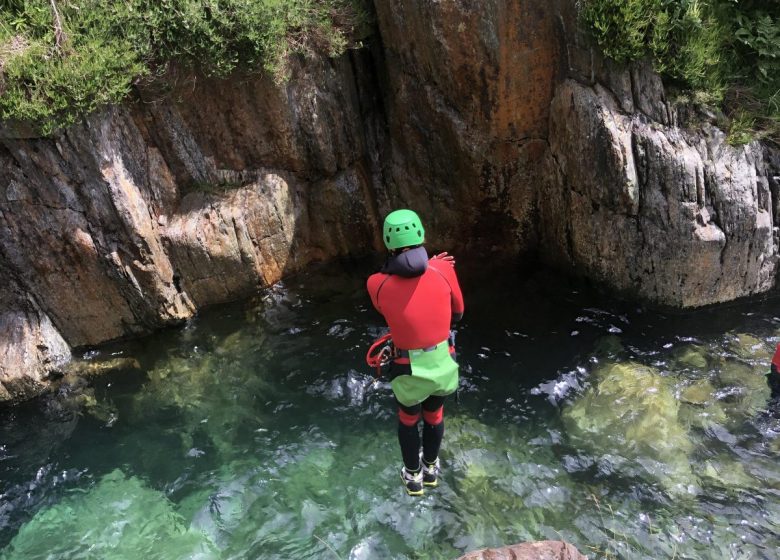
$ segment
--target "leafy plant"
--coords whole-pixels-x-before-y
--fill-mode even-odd
[[[754,0],[583,0],[580,12],[581,17],[606,55],[623,63],[647,57],[651,59],[656,69],[675,85],[690,92],[692,97],[719,104],[733,121],[731,141],[739,143],[757,136],[780,142],[780,2]]]
[[[0,119],[26,121],[37,126],[42,133],[47,134],[98,108],[124,99],[138,80],[163,77],[172,61],[207,75],[225,76],[238,69],[249,72],[267,71],[280,83],[289,77],[291,59],[295,54],[311,55],[317,51],[336,56],[351,44],[364,14],[354,0],[127,0],[120,2],[106,2],[102,0],[10,0],[0,4]]]

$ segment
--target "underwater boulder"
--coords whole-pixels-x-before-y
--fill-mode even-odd
[[[771,396],[771,391],[766,381],[765,373],[761,366],[753,366],[741,360],[730,359],[726,358],[720,360],[718,374],[718,381],[721,387],[717,394],[724,406],[730,419],[735,422],[741,422],[744,417],[751,417],[766,409]]]
[[[702,480],[706,485],[722,488],[731,491],[755,489],[759,483],[746,472],[743,466],[732,458],[726,457],[715,457],[705,462],[699,473]]]
[[[601,337],[597,339],[594,346],[593,355],[600,360],[613,360],[617,359],[625,354],[625,349],[619,336],[612,334]]]
[[[634,466],[638,464],[655,477],[669,490],[684,491],[695,482],[688,458],[694,446],[678,416],[680,405],[674,394],[671,382],[653,368],[633,362],[604,364],[591,374],[592,385],[563,412],[563,418],[570,440],[579,448],[600,456],[612,455],[629,459]]]
[[[691,429],[695,429],[707,431],[716,426],[721,426],[729,422],[729,417],[727,412],[727,408],[721,401],[708,401],[702,405],[683,403],[680,408],[679,417],[681,424]]]
[[[694,382],[690,385],[684,388],[680,393],[680,400],[684,403],[691,405],[703,406],[716,400],[716,389],[712,383],[707,379],[701,379]]]
[[[72,376],[89,379],[119,373],[125,371],[137,371],[141,369],[141,365],[137,359],[130,357],[116,357],[118,358],[100,359],[76,360],[68,363],[64,368],[62,372],[66,378]]]
[[[137,477],[127,477],[118,469],[104,476],[93,488],[67,496],[58,503],[39,511],[20,530],[3,553],[3,560],[38,558],[99,558],[106,560],[133,558],[188,558],[204,560],[220,557],[213,544],[200,533],[188,530],[184,519],[175,511],[172,503],[161,493],[145,486]]]
[[[707,353],[705,348],[695,344],[689,344],[675,349],[672,353],[670,364],[672,370],[676,371],[681,370],[705,370],[708,364],[707,359]]]
[[[728,334],[726,345],[727,350],[740,358],[747,360],[760,360],[768,362],[771,359],[774,348],[769,346],[765,341],[751,334],[744,333]]]

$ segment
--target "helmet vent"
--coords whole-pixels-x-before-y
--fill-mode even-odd
[[[418,237],[422,238],[422,233],[419,229],[417,232]]]
[[[400,232],[400,227],[397,227],[396,230],[396,232]]]
[[[390,240],[390,236],[388,236],[390,235],[386,236],[386,240],[389,244]]]

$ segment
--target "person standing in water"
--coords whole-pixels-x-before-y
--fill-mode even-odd
[[[770,371],[767,375],[767,381],[771,391],[771,399],[777,400],[780,405],[780,344],[778,344],[770,365]]]
[[[407,493],[416,497],[424,493],[424,486],[437,487],[440,468],[439,452],[444,433],[443,406],[446,397],[458,388],[458,366],[454,358],[454,346],[450,338],[450,326],[461,319],[464,311],[464,302],[454,267],[454,259],[444,252],[429,259],[424,246],[425,232],[418,215],[407,208],[391,212],[385,219],[382,232],[383,241],[390,253],[382,269],[368,278],[367,287],[373,305],[385,319],[389,327],[395,349],[391,370],[391,384],[398,409],[398,435],[403,462],[401,477]],[[422,420],[422,454],[418,423]]]

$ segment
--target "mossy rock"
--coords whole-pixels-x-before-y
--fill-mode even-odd
[[[602,360],[614,360],[621,357],[625,354],[625,349],[620,338],[616,335],[607,335],[601,337],[596,341],[594,346],[593,355]]]
[[[104,360],[78,360],[70,362],[65,368],[63,372],[66,378],[73,376],[90,379],[124,371],[139,371],[141,368],[139,361],[131,357],[120,357]]]
[[[729,417],[725,405],[718,401],[713,402],[707,402],[705,406],[683,404],[680,409],[679,414],[680,421],[685,427],[706,430],[715,425],[723,425],[729,423]]]
[[[614,455],[627,458],[635,462],[657,461],[661,467],[654,465],[646,470],[658,476],[664,487],[670,490],[685,487],[692,478],[688,457],[693,448],[693,443],[678,416],[680,404],[675,396],[671,383],[653,368],[633,362],[607,364],[594,371],[591,377],[593,385],[562,414],[570,438],[580,447],[599,455]]]
[[[680,400],[686,404],[702,406],[715,400],[716,387],[707,379],[701,379],[684,388],[680,393]]]
[[[703,370],[707,368],[708,362],[706,349],[698,345],[692,344],[676,348],[672,353],[671,364],[674,370],[686,369]]]
[[[756,488],[757,481],[747,473],[742,465],[734,458],[724,460],[717,458],[705,462],[703,467],[699,471],[699,475],[707,484],[717,486],[729,490],[745,490]]]
[[[727,343],[727,350],[733,353],[740,358],[748,360],[760,360],[769,361],[772,356],[772,351],[769,347],[766,341],[759,338],[751,334],[743,333],[738,333],[730,335]]]
[[[109,401],[99,400],[94,396],[94,391],[91,391],[86,394],[87,398],[84,404],[86,413],[92,417],[108,426],[112,425],[118,418],[118,409]]]
[[[721,359],[719,363],[718,381],[725,386],[734,386],[751,390],[762,390],[766,389],[768,396],[769,390],[766,381],[766,372],[760,367],[755,367],[741,360],[727,359]]]

